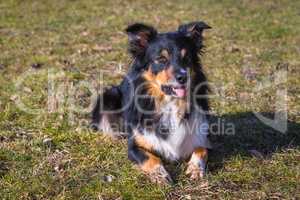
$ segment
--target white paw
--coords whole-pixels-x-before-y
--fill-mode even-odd
[[[196,162],[190,162],[189,161],[188,166],[186,170],[186,174],[190,176],[190,178],[196,180],[194,179],[199,179],[204,177],[205,173],[206,163],[204,160],[200,159]]]

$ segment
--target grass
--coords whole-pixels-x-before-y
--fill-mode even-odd
[[[0,2],[0,185],[1,199],[212,199],[300,199],[300,120],[299,115],[300,95],[299,90],[300,80],[299,61],[300,29],[300,3],[296,0],[269,1],[245,0],[237,2],[232,0],[174,1],[108,1],[76,0],[30,1],[9,0]],[[215,147],[210,154],[207,177],[203,181],[193,182],[182,174],[178,175],[176,186],[161,187],[151,183],[127,160],[126,149],[126,141],[114,141],[100,134],[90,132],[86,127],[88,123],[88,112],[75,112],[72,104],[84,109],[88,107],[99,84],[113,84],[121,80],[122,74],[127,69],[130,59],[126,53],[127,37],[122,31],[129,23],[140,21],[152,24],[162,31],[175,30],[180,23],[202,19],[214,28],[206,33],[206,52],[202,59],[203,64],[210,81],[213,85],[213,92],[219,97],[211,100],[213,117],[212,122],[222,119],[225,124],[233,123],[235,127],[235,135],[212,135]],[[288,131],[283,134],[265,125],[252,114],[253,110],[268,116],[273,116],[275,110],[276,90],[280,88],[287,88],[288,124]],[[274,83],[274,75],[279,69],[287,71],[287,81],[279,85],[272,84],[267,90],[257,92],[253,90],[259,83],[268,80]],[[99,82],[98,70],[106,70],[103,82]],[[48,93],[52,87],[58,92],[48,100]],[[90,89],[84,86],[84,80],[93,85]],[[56,81],[52,86],[48,82],[50,76]],[[179,173],[185,166],[175,166]],[[20,101],[25,105],[20,107]],[[23,108],[30,108],[27,112]]]

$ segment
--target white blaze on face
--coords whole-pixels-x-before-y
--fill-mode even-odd
[[[173,90],[177,97],[183,98],[184,97],[187,95],[187,91],[185,86],[180,86],[178,87],[174,87]],[[180,70],[180,73],[185,74],[188,72],[184,69],[182,67]]]

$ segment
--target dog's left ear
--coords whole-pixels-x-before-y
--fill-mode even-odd
[[[128,36],[129,42],[129,52],[135,57],[144,55],[145,52],[150,42],[156,37],[157,33],[157,31],[152,27],[151,26],[139,23],[134,23],[136,24],[129,25],[125,30]]]
[[[178,33],[179,32],[185,35],[185,36],[190,38],[194,41],[198,48],[201,48],[202,46],[202,41],[203,37],[202,34],[205,29],[211,29],[211,27],[204,22],[200,21],[198,22],[193,22],[186,24],[180,25],[178,29]]]

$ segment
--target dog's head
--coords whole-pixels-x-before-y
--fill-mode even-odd
[[[202,70],[200,69],[196,69],[199,65],[198,55],[201,51],[203,38],[202,36],[203,30],[212,28],[203,22],[192,22],[192,23],[181,25],[176,32],[158,33],[153,27],[146,25],[137,23],[129,26],[126,30],[129,38],[129,51],[142,68],[144,79],[151,84],[150,92],[155,96],[161,96],[168,95],[179,98],[183,98],[186,97],[188,89],[187,87],[189,79],[189,73],[193,74],[194,70]]]

